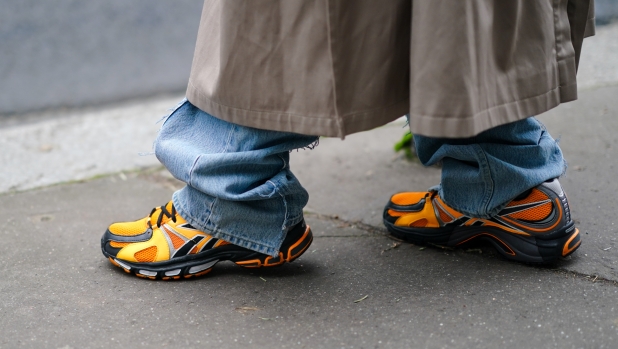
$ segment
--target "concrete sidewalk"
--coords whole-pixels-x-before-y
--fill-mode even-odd
[[[381,222],[381,211],[391,193],[403,190],[423,190],[440,181],[439,169],[422,167],[393,153],[392,146],[405,132],[400,121],[341,140],[325,138],[315,150],[292,152],[291,167],[312,196],[305,215],[315,234],[314,243],[298,261],[271,270],[250,270],[221,262],[212,273],[200,279],[177,282],[154,282],[127,275],[103,258],[98,243],[109,222],[139,218],[167,201],[180,184],[159,167],[153,156],[139,157],[137,152],[148,152],[158,126],[152,123],[179,99],[174,97],[140,105],[133,104],[81,112],[71,116],[29,123],[5,121],[0,130],[3,192],[0,196],[0,257],[3,267],[0,271],[0,348],[106,348],[110,347],[225,348],[491,348],[614,348],[618,347],[618,229],[616,215],[618,127],[618,82],[609,78],[617,69],[604,75],[605,80],[591,80],[576,102],[565,104],[539,117],[555,137],[559,137],[570,168],[561,182],[568,193],[573,216],[584,237],[581,248],[568,259],[544,268],[503,261],[491,248],[452,251],[401,244],[389,238]],[[607,71],[609,67],[582,66],[581,72]],[[144,114],[154,115],[144,123]]]
[[[219,264],[212,273],[200,279],[176,282],[154,282],[127,275],[103,258],[99,249],[99,237],[109,222],[143,216],[155,204],[167,202],[171,193],[167,180],[155,173],[139,173],[53,187],[0,197],[3,209],[0,284],[2,292],[0,326],[0,348],[72,348],[145,347],[194,348],[444,348],[498,347],[511,348],[555,347],[564,348],[614,348],[618,340],[618,288],[615,281],[568,271],[579,263],[590,264],[604,252],[594,250],[594,239],[610,236],[610,232],[599,229],[586,237],[581,251],[557,268],[537,268],[504,261],[492,254],[461,250],[449,251],[397,243],[385,236],[382,227],[361,224],[341,219],[347,215],[343,210],[339,219],[307,214],[316,236],[311,248],[297,261],[272,270],[248,270],[229,264]],[[426,170],[409,164],[408,173],[422,176]],[[367,203],[367,210],[379,210],[380,206]],[[316,193],[313,205],[326,199]],[[615,254],[610,250],[605,260],[615,260]],[[573,209],[577,216],[583,217],[582,209]]]

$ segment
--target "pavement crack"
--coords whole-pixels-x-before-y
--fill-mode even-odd
[[[400,240],[396,239],[389,234],[386,228],[381,228],[370,225],[357,220],[358,221],[351,221],[342,219],[337,215],[327,215],[311,212],[304,212],[305,217],[309,217],[320,220],[334,222],[339,223],[339,228],[355,228],[367,232],[380,235],[399,241]]]
[[[588,274],[574,271],[563,268],[559,268],[554,270],[556,272],[564,275],[568,277],[569,276],[593,283],[600,283],[613,286],[618,287],[618,280],[608,279],[600,276],[596,274]]]
[[[305,217],[308,217],[325,221],[329,221],[334,223],[338,223],[340,228],[353,228],[374,234],[386,237],[397,242],[402,242],[402,240],[396,238],[389,234],[386,228],[377,227],[358,221],[353,221],[342,219],[337,215],[328,215],[312,212],[304,212]],[[618,280],[608,279],[592,273],[591,275],[570,270],[563,268],[558,268],[556,269],[550,269],[555,272],[564,274],[565,275],[571,275],[576,278],[594,283],[600,283],[613,286],[618,287]],[[329,235],[319,237],[329,238],[344,237],[364,237],[348,235],[343,236]],[[444,246],[429,244],[430,245],[437,248],[443,249],[454,250]]]

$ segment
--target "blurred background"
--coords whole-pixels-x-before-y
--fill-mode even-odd
[[[29,0],[0,0],[0,116],[41,110],[104,104],[130,99],[183,92],[187,81],[198,27],[203,0],[116,0],[94,1],[62,0],[45,1]],[[599,25],[606,24],[618,19],[618,0],[597,0],[596,15]]]
[[[612,21],[618,20],[618,0],[595,0],[595,12],[597,23],[598,25],[607,24]]]
[[[0,115],[28,112],[42,109],[94,105],[167,93],[182,93],[186,86],[202,8],[203,0],[111,0],[99,1],[59,0],[48,1],[30,0],[0,0]]]

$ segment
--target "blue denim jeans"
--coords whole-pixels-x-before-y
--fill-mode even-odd
[[[184,188],[174,193],[172,200],[179,214],[192,225],[216,237],[246,248],[274,256],[278,251],[287,229],[302,220],[302,210],[308,200],[308,194],[289,169],[289,152],[294,149],[310,147],[317,142],[319,137],[256,129],[233,124],[216,118],[200,110],[185,99],[164,122],[155,143],[155,155],[176,178],[186,183]],[[503,125],[466,139],[442,139],[414,136],[418,155],[426,166],[442,161],[442,182],[437,188],[446,203],[465,214],[475,217],[487,217],[496,213],[509,201],[520,193],[562,173],[565,167],[559,147],[535,118],[529,118],[511,124]]]
[[[172,200],[179,214],[192,225],[218,238],[249,249],[275,256],[278,252],[288,227],[292,227],[303,219],[302,210],[308,200],[308,194],[289,169],[289,152],[294,149],[312,146],[319,137],[255,129],[226,122],[207,114],[185,100],[176,108],[164,122],[154,145],[156,156],[176,178],[186,183],[184,188],[174,193]]]
[[[442,163],[441,183],[430,189],[437,190],[445,203],[460,212],[472,217],[489,218],[496,215],[509,202],[523,192],[540,184],[549,179],[559,177],[566,170],[566,163],[557,142],[552,138],[541,123],[533,117],[493,128],[481,133],[474,137],[461,139],[433,138],[415,135],[414,138],[417,154],[421,162],[427,166]]]

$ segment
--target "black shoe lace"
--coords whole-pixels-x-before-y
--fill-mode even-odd
[[[159,227],[161,226],[162,222],[164,216],[170,218],[175,224],[176,220],[176,215],[177,213],[173,204],[171,206],[171,211],[170,213],[167,209],[165,204],[157,208],[153,208],[149,216],[151,219],[153,215],[157,210],[158,209],[160,209],[159,215],[158,215],[156,223],[156,226]],[[150,227],[152,227],[150,221],[148,223]]]
[[[438,194],[438,192],[434,190],[433,190],[429,191],[429,192],[425,194],[425,197],[431,199],[429,200],[433,200]]]

